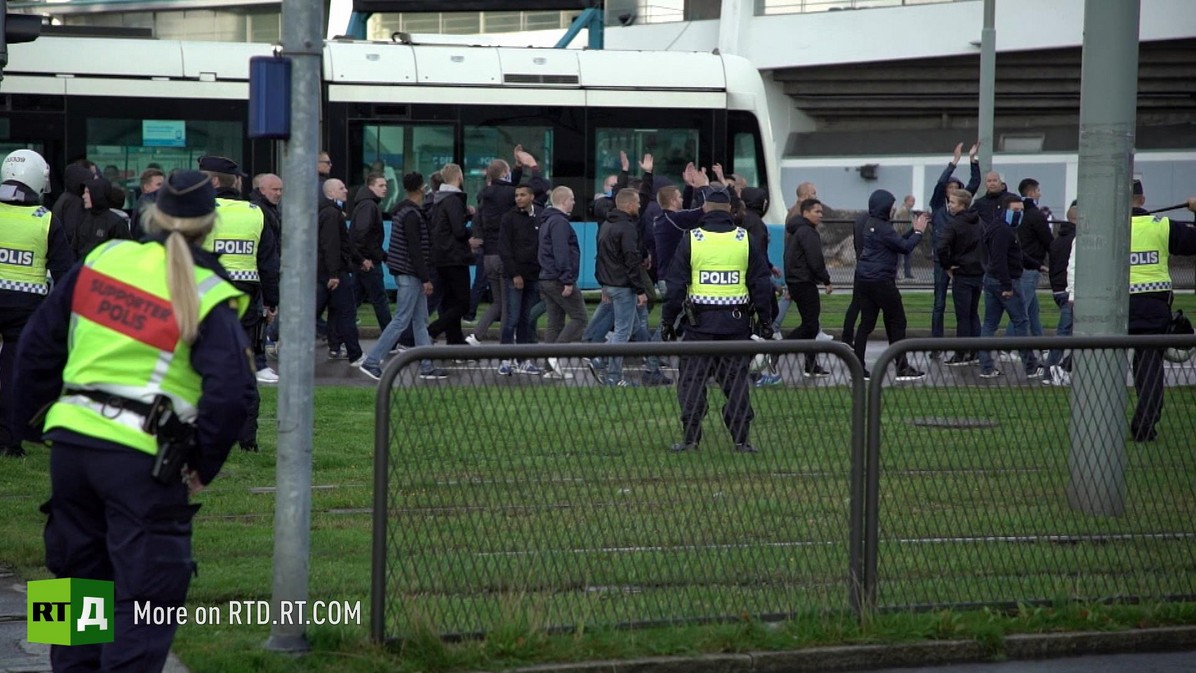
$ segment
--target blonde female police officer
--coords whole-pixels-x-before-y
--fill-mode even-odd
[[[691,316],[684,328],[684,341],[716,341],[750,339],[752,335],[751,319],[753,306],[764,338],[771,338],[771,270],[764,249],[732,221],[729,188],[714,182],[707,196],[700,228],[692,230],[681,240],[666,275],[666,297],[662,311],[661,336],[666,342],[675,338],[674,326],[687,303]],[[754,416],[750,403],[749,355],[729,357],[698,356],[681,358],[677,391],[683,429],[683,441],[671,447],[670,451],[678,452],[698,449],[701,438],[701,425],[707,411],[706,382],[712,374],[718,381],[727,400],[723,408],[723,420],[731,435],[737,452],[753,453],[757,450],[749,441],[750,424]]]
[[[199,247],[215,221],[215,193],[206,176],[196,170],[173,174],[145,215],[151,234],[145,242],[112,241],[97,248],[67,274],[29,321],[18,347],[16,422],[29,439],[46,439],[51,445],[51,498],[42,508],[49,516],[45,529],[46,567],[57,576],[115,581],[114,643],[51,649],[53,670],[161,671],[176,626],[134,623],[134,603],[170,608],[183,605],[194,566],[190,548],[191,520],[198,507],[187,501],[217,474],[242,426],[255,383],[249,345],[238,320],[248,303],[213,256]],[[155,473],[156,459],[188,446],[184,464]]]

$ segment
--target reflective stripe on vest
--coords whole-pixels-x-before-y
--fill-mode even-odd
[[[211,233],[205,241],[203,248],[218,255],[222,266],[228,271],[230,278],[236,281],[260,282],[257,264],[257,253],[264,225],[264,215],[262,210],[251,202],[217,198],[217,221]]]
[[[52,217],[51,212],[41,206],[24,206],[0,203],[0,290],[30,293],[44,295],[48,293],[48,287],[46,263],[49,233]]]
[[[1138,294],[1151,292],[1170,291],[1172,286],[1168,263],[1168,253],[1170,234],[1170,223],[1168,218],[1149,215],[1142,215],[1131,218],[1131,224],[1129,290],[1130,294]]]
[[[150,404],[157,395],[168,395],[181,421],[194,421],[202,388],[201,379],[191,366],[191,347],[179,340],[179,332],[167,286],[165,248],[158,242],[115,241],[102,245],[88,255],[79,273],[71,300],[72,311],[68,341],[70,349],[63,373],[64,394],[46,414],[45,429],[62,428],[153,454],[157,452],[156,438],[142,430],[142,416],[129,410],[109,407],[88,397],[70,392],[74,390],[96,390]],[[201,322],[216,305],[235,300],[240,315],[249,304],[245,295],[210,270],[196,267],[195,276],[199,298],[199,318]]]
[[[749,303],[749,296],[746,283],[749,253],[749,240],[745,229],[739,227],[730,232],[710,232],[699,228],[691,231],[691,249],[690,253],[691,275],[688,298],[695,304],[714,305],[741,305]]]

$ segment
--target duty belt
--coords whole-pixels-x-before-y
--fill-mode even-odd
[[[103,391],[86,389],[65,389],[65,396],[82,396],[102,405],[106,409],[111,410],[111,414],[100,413],[107,416],[118,414],[123,411],[128,411],[143,417],[149,416],[153,405],[142,401],[124,397]]]

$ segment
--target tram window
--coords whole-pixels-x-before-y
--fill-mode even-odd
[[[759,162],[756,145],[756,138],[750,133],[735,133],[732,140],[733,154],[733,164],[735,173],[744,178],[749,186],[754,187],[760,186],[759,173]]]
[[[699,131],[694,129],[668,128],[645,129],[641,128],[597,128],[595,136],[594,194],[601,193],[605,177],[612,174],[617,175],[621,169],[619,151],[626,151],[630,164],[630,174],[639,175],[639,163],[645,153],[654,154],[654,176],[665,177],[675,185],[683,185],[682,175],[687,164],[698,159],[699,145]]]
[[[464,174],[464,188],[472,204],[476,195],[485,185],[485,171],[494,159],[503,159],[514,168],[513,147],[520,145],[535,158],[543,176],[551,181],[553,164],[554,132],[551,126],[494,125],[490,126],[466,126],[464,130],[464,160],[462,166]]]
[[[136,119],[92,118],[87,120],[86,150],[87,158],[96,164],[110,181],[124,188],[129,196],[126,206],[130,204],[140,186],[140,174],[148,168],[155,167],[167,174],[176,169],[194,169],[200,157],[210,154],[225,156],[244,163],[242,138],[244,134],[242,123],[234,121],[150,120]]]
[[[728,136],[731,153],[731,169],[737,174],[743,176],[750,186],[764,188],[768,188],[769,176],[764,166],[763,147],[759,123],[755,115],[747,111],[729,111],[728,116]]]
[[[364,125],[363,132],[362,165],[360,169],[360,176],[351,174],[353,185],[363,185],[368,173],[380,173],[385,176],[388,186],[388,197],[380,204],[384,212],[388,212],[405,197],[401,182],[403,174],[413,171],[421,172],[426,181],[446,163],[453,160],[453,127],[445,125],[433,126],[405,125]]]

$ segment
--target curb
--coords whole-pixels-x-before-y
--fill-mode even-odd
[[[857,671],[884,668],[991,662],[1002,658],[1012,660],[1046,659],[1095,654],[1157,652],[1173,650],[1196,649],[1196,626],[1176,626],[1117,632],[1087,632],[1009,635],[1003,638],[1004,657],[996,656],[975,640],[933,641],[907,644],[816,647],[801,650],[736,654],[715,654],[692,657],[651,657],[619,661],[550,664],[514,669],[512,673],[812,673],[824,671]]]

